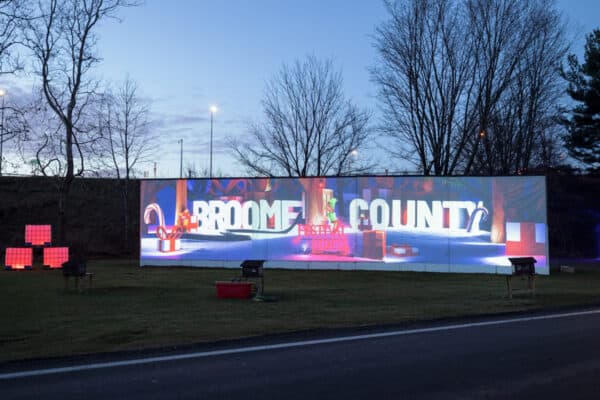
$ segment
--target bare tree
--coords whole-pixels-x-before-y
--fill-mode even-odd
[[[58,233],[62,242],[65,238],[64,225],[66,221],[65,213],[68,196],[73,179],[85,171],[85,156],[83,146],[96,139],[92,134],[93,125],[90,121],[89,107],[95,100],[98,83],[91,75],[94,66],[100,61],[96,49],[97,39],[95,32],[101,20],[115,16],[119,8],[132,4],[127,0],[50,0],[37,2],[35,12],[36,18],[29,20],[25,32],[26,44],[32,52],[36,67],[35,73],[39,76],[46,104],[58,118],[63,136],[62,145],[64,149],[64,174],[60,180],[58,213],[59,217]]]
[[[302,61],[296,61],[292,66],[284,65],[280,71],[267,85],[262,102],[265,119],[264,123],[255,125],[250,128],[250,142],[231,141],[231,145],[239,162],[251,173],[269,176],[281,174],[288,176],[337,175],[366,172],[373,166],[354,160],[356,152],[368,145],[371,134],[368,126],[370,115],[345,99],[343,94],[341,73],[334,71],[331,61],[322,62],[311,56]]]
[[[99,119],[99,130],[102,134],[105,144],[105,150],[108,163],[121,184],[124,248],[129,250],[130,222],[131,182],[130,178],[136,175],[136,167],[146,163],[150,162],[155,152],[157,138],[150,128],[149,119],[150,112],[149,103],[141,98],[138,94],[138,89],[136,84],[131,78],[127,77],[119,89],[114,93],[110,90],[104,94]]]
[[[550,150],[553,118],[551,113],[555,110],[558,75],[557,66],[566,49],[563,25],[550,0],[429,0],[401,0],[386,3],[391,18],[377,29],[375,42],[380,61],[371,73],[379,89],[383,110],[382,132],[395,140],[394,156],[412,161],[425,174],[448,175],[462,173],[513,173],[528,167],[543,143]]]
[[[150,162],[155,153],[157,136],[151,131],[149,122],[150,110],[149,103],[139,96],[137,84],[128,76],[116,93],[109,91],[105,92],[99,128],[106,143],[106,147],[111,166],[114,170],[118,179],[123,178],[127,180],[136,175],[136,167],[142,164]]]
[[[19,29],[24,20],[25,12],[24,10],[25,6],[24,2],[15,0],[0,0],[0,77],[7,74],[13,74],[17,71],[22,68],[18,55],[14,50],[19,43]],[[2,175],[5,150],[5,146],[17,136],[21,132],[20,121],[21,111],[11,105],[5,100],[8,94],[5,87],[0,87],[1,120],[0,121],[0,176]]]
[[[392,138],[393,144],[390,151],[393,156],[410,161],[424,174],[448,175],[455,173],[464,155],[466,145],[475,128],[473,109],[475,105],[473,79],[474,67],[470,60],[474,44],[469,38],[462,20],[462,11],[455,2],[444,0],[421,1],[411,0],[387,4],[391,19],[380,26],[376,33],[376,48],[380,56],[380,64],[372,69],[373,80],[378,86],[383,109],[383,122],[381,128],[384,134]]]
[[[473,172],[491,175],[522,173],[530,168],[532,162],[548,166],[557,149],[548,146],[557,141],[551,136],[556,134],[558,103],[563,88],[560,78],[560,65],[567,51],[564,23],[550,0],[530,0],[517,2],[509,0],[467,0],[466,5],[473,37],[477,40],[476,57],[472,61],[476,66],[477,110],[481,143],[473,142],[465,168],[466,173]],[[539,152],[545,156],[538,157]]]

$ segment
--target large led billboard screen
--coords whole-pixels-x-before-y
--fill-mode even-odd
[[[532,256],[537,259],[536,272],[548,274],[548,251],[545,177],[421,177],[363,176],[353,177],[145,180],[141,184],[140,234],[141,238],[140,264],[211,267],[239,267],[241,260],[253,259],[267,260],[266,267],[281,268],[396,270],[451,272],[509,273],[510,268],[508,257]]]

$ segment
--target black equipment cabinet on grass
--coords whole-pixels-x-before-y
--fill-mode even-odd
[[[507,289],[508,297],[512,299],[512,294],[513,290],[512,285],[512,277],[516,276],[523,277],[521,278],[527,277],[527,287],[528,288],[524,289],[533,295],[535,294],[535,263],[538,261],[532,257],[513,257],[508,259],[511,262],[512,270],[510,275],[507,275]]]
[[[242,276],[244,279],[251,278],[260,278],[260,284],[257,293],[262,296],[264,289],[264,275],[263,271],[264,269],[263,265],[266,260],[244,260],[241,264],[242,272]]]
[[[92,282],[94,274],[87,271],[87,265],[85,261],[77,259],[78,260],[70,259],[70,260],[62,264],[62,272],[65,282],[65,289],[69,288],[68,282],[70,277],[75,277],[75,285],[78,292],[80,292],[81,288],[80,281],[86,278],[88,279],[88,289],[92,288]]]

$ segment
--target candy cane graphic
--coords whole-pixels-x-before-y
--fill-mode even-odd
[[[144,217],[144,221],[146,224],[150,224],[151,220],[150,218],[153,211],[156,213],[158,221],[158,225],[163,227],[165,226],[165,222],[163,213],[160,207],[157,203],[151,203],[145,208]]]
[[[478,233],[479,231],[479,225],[482,220],[486,220],[489,214],[489,212],[485,206],[483,206],[483,202],[479,201],[477,207],[472,213],[469,217],[468,223],[466,229],[467,232],[471,232]]]

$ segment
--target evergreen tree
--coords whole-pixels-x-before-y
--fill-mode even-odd
[[[585,47],[584,63],[580,65],[575,55],[570,55],[568,59],[568,70],[563,74],[569,85],[567,91],[571,98],[577,103],[571,111],[570,117],[565,121],[568,131],[564,141],[571,156],[587,165],[590,172],[600,173],[600,29],[596,29],[587,36]]]

